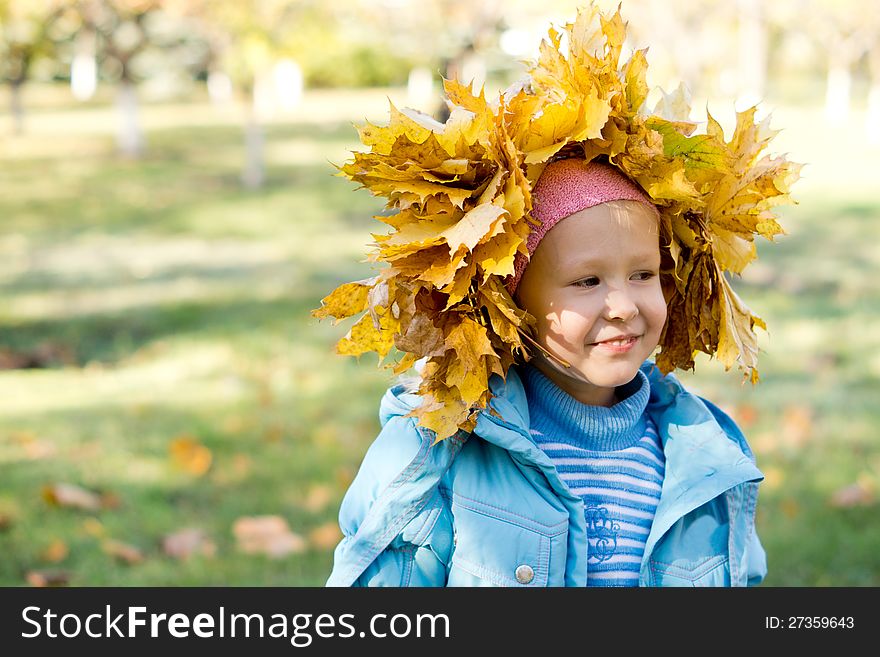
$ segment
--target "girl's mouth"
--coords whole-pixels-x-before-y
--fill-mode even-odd
[[[598,347],[613,353],[625,353],[632,349],[638,340],[640,336],[634,336],[626,339],[607,341],[596,343],[592,346]]]

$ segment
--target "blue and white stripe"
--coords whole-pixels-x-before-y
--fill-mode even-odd
[[[632,382],[618,390],[625,399],[608,408],[583,404],[567,394],[534,367],[526,366],[523,378],[528,400],[532,436],[536,443],[553,461],[562,479],[573,493],[580,496],[584,502],[589,541],[588,586],[636,586],[645,546],[660,496],[665,470],[665,458],[657,429],[645,411],[649,395],[649,382],[641,371]]]

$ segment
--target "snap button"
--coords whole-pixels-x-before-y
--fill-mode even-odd
[[[533,580],[534,576],[534,571],[530,565],[522,564],[516,568],[515,575],[517,581],[522,584],[528,584]]]

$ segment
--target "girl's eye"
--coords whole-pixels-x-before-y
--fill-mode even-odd
[[[598,285],[599,281],[597,277],[592,276],[576,281],[573,285],[580,287],[592,287]]]
[[[654,272],[650,271],[643,271],[635,274],[634,277],[637,280],[644,281],[649,280],[655,276]]]

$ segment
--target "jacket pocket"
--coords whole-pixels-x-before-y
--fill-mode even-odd
[[[451,504],[454,527],[454,547],[449,569],[447,586],[543,587],[547,586],[551,563],[551,546],[565,543],[568,521],[546,525],[504,509],[453,494]],[[564,560],[564,550],[555,549],[560,555]]]
[[[714,555],[700,560],[692,561],[678,560],[672,563],[667,563],[654,559],[648,560],[653,586],[680,587],[730,587],[730,578],[728,557],[724,555]]]

